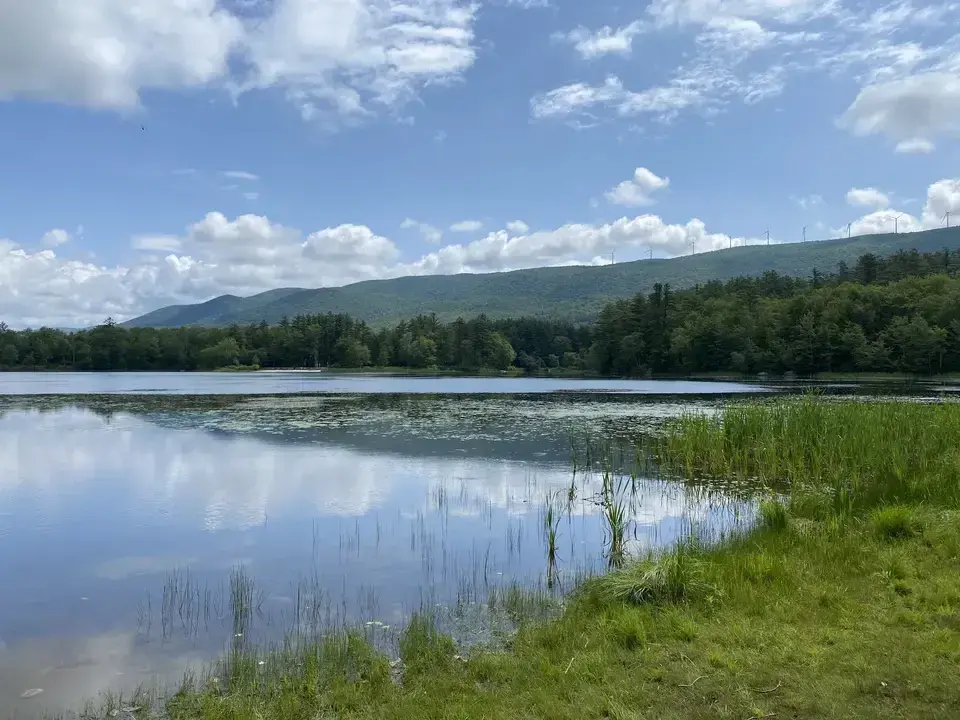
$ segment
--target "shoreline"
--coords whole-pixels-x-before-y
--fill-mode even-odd
[[[258,374],[307,374],[447,378],[479,378],[488,379],[507,378],[640,381],[696,381],[797,384],[845,382],[868,383],[931,383],[960,384],[960,373],[929,375],[911,375],[900,373],[845,373],[823,372],[807,376],[777,375],[773,374],[701,373],[682,375],[669,374],[646,376],[605,375],[582,372],[544,372],[530,373],[517,368],[511,370],[497,371],[392,367],[365,367],[360,368],[236,368],[229,367],[210,369],[182,370],[76,370],[67,368],[21,369],[0,369],[0,374],[81,374],[85,375],[116,374],[211,374],[215,373]]]

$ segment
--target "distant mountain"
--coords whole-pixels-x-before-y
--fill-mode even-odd
[[[271,323],[300,314],[343,312],[376,326],[385,325],[423,313],[435,313],[444,321],[485,313],[492,318],[524,315],[579,320],[592,320],[607,301],[648,291],[658,281],[680,289],[715,279],[724,280],[739,276],[755,276],[770,270],[786,275],[807,276],[815,269],[833,273],[842,260],[852,266],[861,254],[888,255],[905,248],[926,252],[960,249],[960,228],[943,228],[912,233],[870,235],[824,241],[739,247],[668,259],[643,260],[604,266],[549,267],[498,273],[420,276],[361,282],[341,287],[312,289],[288,288],[273,290],[246,298],[224,295],[200,304],[165,307],[126,322],[125,326],[166,327],[193,325],[211,326],[264,321]]]

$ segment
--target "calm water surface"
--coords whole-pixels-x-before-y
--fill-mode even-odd
[[[740,383],[724,382],[620,380],[604,379],[427,377],[368,374],[354,375],[311,371],[228,373],[156,373],[146,372],[116,373],[0,373],[0,395],[43,394],[194,394],[235,395],[296,393],[440,393],[444,394],[479,393],[540,393],[562,391],[677,394],[757,392],[760,388]]]
[[[198,667],[220,654],[233,635],[228,604],[230,573],[240,566],[255,580],[261,607],[248,631],[252,642],[275,641],[297,623],[358,623],[375,633],[397,625],[422,604],[443,608],[483,606],[491,590],[510,586],[543,587],[547,574],[543,521],[545,498],[559,492],[563,498],[555,591],[570,587],[578,574],[604,568],[605,529],[595,500],[600,478],[587,474],[576,479],[576,500],[565,503],[571,483],[571,436],[631,437],[686,409],[709,409],[757,388],[725,383],[343,377],[314,374],[180,374],[0,374],[0,473],[0,716],[34,717],[43,710],[68,706],[104,691],[175,681],[187,667]],[[693,526],[708,534],[732,527],[749,507],[676,482],[641,478],[632,497],[628,549],[638,551],[672,541]],[[465,642],[475,629],[468,624],[455,630]],[[302,390],[323,394],[261,395]]]

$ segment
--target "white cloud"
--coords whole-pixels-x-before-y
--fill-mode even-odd
[[[23,97],[96,107],[129,109],[138,106],[140,91],[146,88],[176,88],[201,86],[224,77],[230,53],[243,38],[243,27],[239,19],[217,6],[216,0],[125,0],[86,0],[77,3],[58,0],[0,2],[0,98]]]
[[[342,225],[303,235],[300,231],[274,223],[264,216],[242,215],[232,220],[215,211],[188,227],[182,236],[137,236],[132,242],[133,247],[147,252],[131,265],[111,267],[59,257],[50,249],[31,253],[9,241],[0,242],[0,316],[12,326],[42,324],[75,327],[100,322],[109,315],[122,320],[167,304],[197,302],[225,293],[247,295],[278,287],[338,286],[361,280],[421,274],[479,272],[550,265],[578,265],[605,263],[611,251],[653,247],[661,257],[689,252],[695,242],[698,252],[744,242],[722,234],[708,233],[699,219],[683,224],[668,224],[656,216],[644,215],[600,225],[571,224],[549,231],[515,235],[500,230],[473,242],[446,246],[411,261],[403,261],[394,242],[361,225]]]
[[[617,54],[627,56],[631,54],[633,38],[643,30],[643,25],[637,21],[616,30],[606,25],[595,32],[583,27],[579,27],[566,34],[556,35],[557,39],[571,43],[576,51],[587,61],[608,54]]]
[[[175,252],[179,250],[181,246],[181,240],[175,236],[157,235],[134,236],[131,241],[131,248],[138,250],[152,252]]]
[[[935,148],[933,143],[922,138],[914,138],[912,139],[900,141],[895,148],[895,152],[903,154],[930,154]]]
[[[521,220],[514,220],[506,223],[506,229],[511,233],[517,235],[528,233],[530,229],[527,223]]]
[[[946,213],[960,218],[960,179],[943,179],[933,183],[928,187],[926,201],[920,218],[893,209],[880,209],[856,220],[851,225],[851,234],[858,235],[876,233],[909,232],[940,227],[946,224]],[[842,233],[846,234],[846,228],[842,228]]]
[[[411,99],[425,85],[456,79],[475,62],[473,26],[477,6],[458,0],[341,0],[337,2],[317,2],[313,0],[276,0],[273,13],[247,36],[248,58],[255,70],[243,88],[282,86],[307,119],[331,112],[342,117],[363,117],[378,107],[396,107]]]
[[[561,264],[584,264],[583,257],[609,257],[610,252],[638,248],[655,248],[663,257],[689,253],[695,242],[698,252],[744,244],[744,240],[717,233],[708,233],[702,221],[694,219],[684,224],[668,224],[656,215],[642,215],[634,218],[624,218],[601,225],[571,224],[552,230],[517,236],[501,231],[491,233],[484,238],[465,245],[451,245],[424,256],[417,262],[403,266],[406,272],[422,274],[469,272],[483,272]]]
[[[889,199],[886,194],[874,188],[853,188],[847,192],[846,197],[847,203],[854,206],[860,206],[886,208],[889,204]]]
[[[52,248],[63,245],[70,241],[71,238],[69,233],[65,230],[61,229],[54,229],[45,233],[41,241],[44,246]]]
[[[926,227],[936,227],[945,224],[946,219],[945,215],[949,212],[952,217],[953,224],[957,225],[960,220],[960,179],[944,179],[932,184],[928,189],[927,200],[923,212],[923,222]]]
[[[257,181],[260,177],[257,175],[246,171],[238,170],[228,170],[224,171],[221,171],[221,175],[226,178],[249,181]]]
[[[669,186],[669,179],[659,177],[646,168],[640,167],[635,170],[633,178],[622,182],[605,194],[608,201],[613,204],[628,206],[641,206],[653,204],[655,202],[650,195]]]
[[[476,232],[483,228],[483,222],[476,220],[464,220],[452,224],[449,229],[454,232],[461,232],[465,233]]]
[[[666,83],[652,86],[640,91],[628,90],[617,76],[609,76],[603,83],[595,85],[579,82],[536,95],[531,100],[531,113],[535,119],[585,118],[595,121],[600,111],[608,111],[621,118],[649,115],[662,122],[670,122],[682,111],[697,110],[706,115],[716,114],[732,99],[736,98],[747,104],[754,104],[780,94],[784,88],[785,68],[775,65],[762,71],[736,72],[737,60],[719,64],[701,59],[677,68]]]
[[[735,237],[709,231],[697,218],[685,223],[669,223],[655,215],[646,214],[601,224],[576,223],[534,233],[516,221],[509,230],[494,231],[472,242],[447,245],[413,259],[405,259],[394,242],[363,225],[338,225],[307,234],[252,213],[231,219],[213,211],[177,236],[152,235],[133,237],[132,246],[146,252],[131,263],[113,267],[58,256],[51,248],[31,252],[11,241],[0,240],[0,317],[12,326],[39,325],[78,327],[102,321],[108,315],[122,320],[168,304],[198,302],[226,293],[248,295],[274,288],[339,286],[360,280],[441,273],[484,272],[544,266],[606,264],[612,251],[619,257],[637,256],[652,248],[660,258],[760,242],[758,238]],[[894,216],[900,233],[942,225],[947,210],[960,218],[960,179],[943,179],[930,185],[921,218],[889,209],[880,209],[854,221],[850,230],[857,234],[894,231]]]
[[[401,229],[413,229],[417,230],[423,239],[427,242],[436,244],[442,240],[442,231],[434,226],[407,217],[401,224]]]
[[[838,4],[829,0],[653,0],[647,12],[662,24],[705,24],[717,19],[740,18],[775,21],[784,24],[793,24],[828,15]]]
[[[258,199],[260,195],[258,192],[249,191],[242,194],[248,200],[254,201]]]
[[[881,209],[873,212],[853,222],[850,228],[851,235],[858,235],[892,233],[896,231],[901,232],[914,232],[922,229],[922,224],[917,218],[909,214],[889,209]]]
[[[840,124],[859,136],[884,135],[898,142],[900,151],[931,151],[935,137],[960,135],[960,76],[956,73],[929,72],[867,86],[858,95],[840,119]]]
[[[679,64],[663,66],[659,52],[653,62],[645,64],[646,87],[626,87],[615,75],[602,83],[575,81],[535,95],[530,102],[534,118],[561,118],[576,128],[593,127],[603,120],[644,116],[668,123],[681,113],[695,112],[709,119],[738,101],[750,105],[781,94],[793,76],[812,73],[858,83],[864,90],[845,117],[843,123],[863,134],[892,131],[903,152],[924,152],[937,134],[956,134],[958,84],[960,80],[960,34],[946,29],[956,24],[960,3],[912,3],[907,0],[894,0],[886,5],[845,3],[841,0],[654,0],[643,14],[619,31],[606,27],[593,31],[580,27],[558,36],[571,43],[583,57],[630,52],[632,38],[639,32],[658,34],[652,42],[683,46],[692,39],[694,52],[681,51]],[[897,105],[896,96],[903,96],[900,109],[875,122],[877,106]]]
[[[805,210],[811,210],[821,206],[824,204],[824,200],[822,196],[818,194],[813,194],[806,196],[795,196],[791,195],[790,199],[800,207]]]
[[[473,24],[477,6],[465,0],[279,0],[256,6],[253,13],[233,14],[218,0],[87,0],[80,2],[35,0],[0,3],[0,98],[25,97],[101,108],[128,109],[138,107],[143,90],[216,86],[238,94],[258,88],[280,87],[307,118],[355,118],[370,115],[381,109],[395,109],[415,96],[422,87],[455,79],[474,63]]]

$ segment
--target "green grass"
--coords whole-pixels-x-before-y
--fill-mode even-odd
[[[685,417],[669,427],[658,447],[661,464],[682,472],[762,479],[778,492],[758,505],[756,526],[712,547],[687,539],[672,550],[638,560],[585,583],[567,599],[559,618],[523,623],[504,649],[474,648],[465,656],[423,616],[413,617],[400,639],[395,660],[357,635],[342,633],[315,644],[265,654],[241,654],[222,668],[216,681],[188,683],[166,706],[170,720],[200,720],[360,718],[433,719],[597,718],[679,720],[960,718],[960,520],[957,498],[959,406],[900,403],[839,404],[809,397],[799,401],[732,406],[715,418]]]
[[[960,494],[960,407],[956,402],[926,404],[897,401],[832,401],[812,395],[803,398],[729,405],[716,416],[686,415],[669,424],[656,452],[663,464],[689,477],[729,478],[760,483],[788,493],[793,511],[812,516],[830,513],[844,514],[888,504],[932,503],[952,507],[957,507]]]

